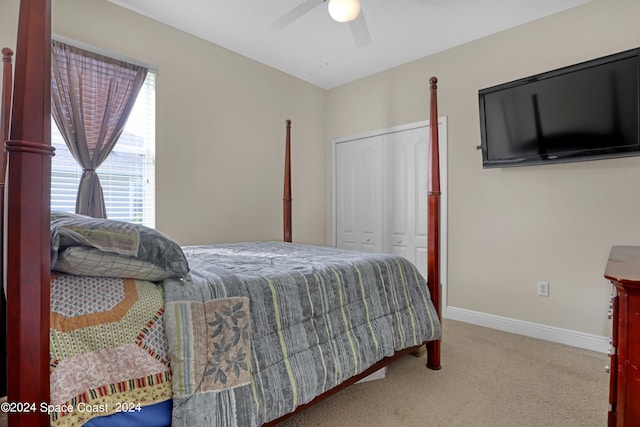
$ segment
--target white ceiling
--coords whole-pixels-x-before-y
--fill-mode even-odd
[[[356,47],[348,24],[334,22],[328,14],[326,4],[318,0],[318,6],[280,30],[270,24],[306,0],[107,0],[116,4],[191,34],[326,89],[332,88],[503,30],[586,3],[592,0],[360,0],[372,41],[367,47]]]

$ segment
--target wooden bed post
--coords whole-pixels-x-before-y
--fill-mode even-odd
[[[9,426],[42,426],[50,424],[48,413],[40,411],[40,404],[49,402],[49,388],[50,244],[50,181],[52,148],[50,144],[51,9],[50,0],[20,0],[15,73],[10,138],[5,145],[7,153],[7,176],[5,200],[5,213],[4,256],[8,307],[7,311],[8,401],[33,404],[35,411],[8,413]]]
[[[3,147],[0,153],[0,221],[4,216],[4,202],[6,159],[6,155],[4,151],[4,144],[9,136],[9,132],[11,112],[11,104],[13,85],[13,74],[12,63],[13,51],[8,48],[2,48],[3,62],[2,99],[0,106],[0,143]],[[0,277],[2,281],[2,289],[0,289],[0,395],[6,396],[7,390],[7,369],[6,338],[6,308],[4,272],[4,265],[0,262]],[[0,227],[0,245],[3,241],[3,227]]]
[[[286,138],[285,155],[284,178],[284,188],[283,205],[284,215],[283,213],[284,223],[283,227],[284,229],[284,242],[292,242],[292,208],[291,185],[291,161],[290,138],[291,120],[286,120]]]
[[[428,238],[427,259],[428,276],[427,280],[433,303],[440,319],[442,320],[440,290],[441,292],[440,273],[440,187],[439,146],[437,100],[437,77],[430,77],[430,169],[428,186],[427,207],[428,226],[427,231]],[[427,350],[427,367],[436,370],[441,369],[440,356],[440,340],[436,341],[431,341],[426,344]]]
[[[13,83],[12,57],[14,53],[10,48],[2,48],[3,64],[2,102],[0,109],[0,142],[3,144],[8,139],[11,113],[11,103]],[[6,164],[6,156],[3,151],[1,156],[0,171],[4,172]],[[4,173],[0,178],[0,184],[4,189]]]

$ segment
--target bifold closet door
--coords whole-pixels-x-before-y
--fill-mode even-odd
[[[382,235],[382,217],[383,213],[382,202],[382,136],[376,136],[348,141],[336,144],[336,218],[337,246],[343,248],[373,252],[382,252],[383,248]]]
[[[405,257],[416,265],[422,274],[426,277],[427,219],[428,145],[428,127],[421,127],[383,135],[383,157],[384,161],[383,172],[383,204],[384,208],[383,221],[383,251]]]

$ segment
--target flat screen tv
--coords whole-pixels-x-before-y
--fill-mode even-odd
[[[479,90],[480,121],[483,167],[487,168],[544,164],[640,155],[640,48],[616,54]]]

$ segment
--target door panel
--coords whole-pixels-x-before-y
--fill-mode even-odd
[[[381,192],[382,178],[382,153],[381,149],[382,139],[380,135],[336,144],[336,220],[337,246],[345,248],[376,252],[382,252],[382,196]]]
[[[383,142],[385,161],[385,191],[383,197],[385,208],[384,228],[383,235],[385,239],[384,250],[389,253],[400,254],[417,265],[419,261],[416,255],[418,248],[426,250],[426,195],[428,168],[427,154],[428,146],[428,127],[421,127],[384,135]],[[420,272],[425,274],[426,270]]]

